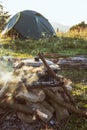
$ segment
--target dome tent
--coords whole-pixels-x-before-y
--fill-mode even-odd
[[[52,26],[46,18],[39,13],[34,11],[28,10],[24,10],[26,11],[22,11],[13,16],[9,21],[5,27],[2,33],[3,34],[10,34],[8,33],[12,31],[11,30],[16,30],[12,32],[15,32],[16,31],[18,35],[19,34],[22,38],[39,38],[48,37],[55,34],[55,32]]]

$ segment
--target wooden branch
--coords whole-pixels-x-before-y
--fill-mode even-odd
[[[38,120],[35,118],[34,112],[31,116],[29,113],[29,115],[21,112],[17,112],[17,114],[18,118],[22,120],[24,122],[30,123],[34,123],[34,122]]]
[[[61,78],[57,76],[56,78],[55,74],[55,73],[49,66],[41,53],[38,54],[40,58],[43,62],[48,71],[48,72],[50,76],[55,78],[56,79],[58,80],[56,81],[60,81],[61,79]]]
[[[42,121],[47,122],[51,119],[53,115],[51,111],[48,111],[50,110],[45,108],[47,107],[45,107],[40,103],[35,103],[34,105],[33,103],[33,108],[34,108],[36,113]]]
[[[24,85],[28,91],[35,89],[38,89],[49,88],[59,87],[64,84],[61,82],[57,83],[49,82],[45,82],[41,81],[43,82],[38,82],[38,81],[33,84],[30,85],[26,83],[26,79],[25,81],[22,80],[24,84]]]
[[[36,103],[37,102],[41,102],[45,99],[45,95],[42,91],[38,92],[37,93],[37,94],[31,91],[28,93],[19,92],[17,96],[15,97],[19,98],[27,100],[25,101]]]
[[[13,109],[15,111],[24,112],[22,113],[31,114],[34,112],[30,106],[20,104],[14,103],[12,103],[8,102],[10,103],[5,102],[3,103],[2,104],[1,102],[0,107],[4,108],[2,107],[7,107]]]
[[[38,54],[40,58],[43,62],[44,64],[47,68],[49,75],[54,78],[58,81],[61,81],[63,83],[60,77],[58,77],[55,73],[49,66],[41,53]],[[64,84],[60,86],[64,89],[64,90],[69,99],[71,103],[75,105],[75,103],[73,99],[69,93],[64,85]]]
[[[45,89],[44,90],[44,91],[47,97],[48,97],[53,101],[57,103],[59,105],[63,107],[68,109],[70,111],[82,116],[87,117],[87,111],[83,111],[78,108],[77,108],[74,106],[70,104],[66,103],[65,102],[58,99],[54,93],[49,90]]]
[[[9,86],[5,86],[1,88],[3,89],[0,90],[0,101],[2,99],[7,92],[9,88]]]
[[[51,105],[47,102],[49,100],[45,99],[42,103],[42,105],[52,113],[56,112],[54,111],[56,110],[52,107],[55,107]]]
[[[62,119],[67,119],[70,115],[67,108],[63,107],[59,105],[55,102],[54,101],[49,99],[49,101],[55,109],[56,120],[59,121],[64,120]]]

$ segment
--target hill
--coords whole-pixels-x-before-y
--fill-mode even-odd
[[[60,24],[61,23],[52,22],[51,24],[56,32],[58,27],[59,31],[64,32],[70,31],[69,30],[70,27],[66,25]]]

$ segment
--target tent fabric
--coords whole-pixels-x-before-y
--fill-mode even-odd
[[[24,38],[37,38],[48,37],[55,34],[55,32],[52,26],[46,18],[39,13],[34,11],[29,10],[25,10],[25,11],[20,12],[13,16],[9,21],[5,27],[2,33],[5,34],[9,32],[10,30],[14,29]]]

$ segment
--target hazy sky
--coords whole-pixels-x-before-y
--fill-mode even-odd
[[[1,0],[3,5],[4,5],[6,11],[10,11],[9,12],[12,16],[18,12],[21,11],[25,10],[29,9],[27,10],[32,10],[36,11],[40,13],[45,17],[51,22],[57,22],[65,25],[69,25],[71,26],[79,23],[83,21],[85,21],[87,24],[87,0]]]

